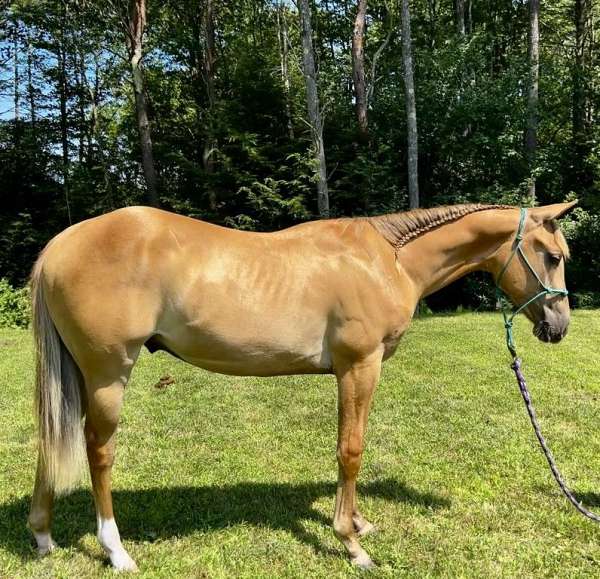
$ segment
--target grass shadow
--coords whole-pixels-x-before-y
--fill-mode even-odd
[[[585,507],[592,508],[596,507],[600,507],[600,493],[590,492],[582,492],[580,493],[574,493],[577,500]]]
[[[242,523],[290,531],[299,541],[309,545],[318,552],[330,554],[317,537],[307,532],[302,522],[310,519],[329,526],[332,521],[313,508],[313,503],[322,496],[334,496],[336,484],[325,482],[294,484],[253,483],[248,482],[231,485],[157,488],[115,491],[113,495],[116,515],[122,538],[136,541],[152,541],[185,535],[198,531],[218,530]],[[87,533],[95,533],[93,500],[89,491],[82,489],[56,500],[54,508],[53,536],[61,546],[74,546]],[[0,505],[0,546],[26,559],[34,557],[31,536],[25,525],[31,498],[27,496]],[[422,493],[394,479],[380,479],[359,486],[359,492],[363,495],[411,504],[429,510],[449,507],[450,500],[432,493]]]

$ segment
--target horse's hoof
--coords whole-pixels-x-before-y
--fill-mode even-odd
[[[369,534],[376,533],[377,529],[372,523],[368,522],[365,523],[357,532],[357,533],[359,537],[363,537]]]
[[[37,545],[37,553],[39,557],[43,557],[49,554],[57,548],[57,544],[54,542],[49,534],[34,533]]]
[[[351,558],[351,563],[355,566],[361,569],[366,570],[373,570],[376,566],[367,553],[364,552],[359,555],[355,557]]]
[[[125,572],[138,572],[138,567],[134,561],[125,550],[121,550],[111,554],[110,557],[111,563],[115,570]]]

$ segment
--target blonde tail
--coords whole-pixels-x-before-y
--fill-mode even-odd
[[[42,271],[44,254],[42,254],[34,266],[31,278],[33,321],[33,328],[37,353],[36,376],[36,414],[38,425],[39,465],[48,484],[56,493],[68,491],[80,480],[85,462],[85,448],[82,421],[82,395],[83,379],[79,369],[63,342],[50,315],[45,298]]]

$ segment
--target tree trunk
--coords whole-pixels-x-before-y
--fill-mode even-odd
[[[288,35],[288,30],[286,17],[283,2],[280,1],[277,6],[277,15],[278,37],[280,52],[280,63],[281,77],[284,93],[286,119],[288,135],[291,140],[295,138],[292,118],[290,96],[289,59],[289,53],[290,43]]]
[[[402,9],[401,13],[402,25],[402,51],[404,74],[408,140],[408,172],[409,208],[414,208],[419,207],[418,160],[418,139],[416,105],[412,60],[411,33],[409,4],[408,0],[402,0]]]
[[[214,9],[213,0],[205,0],[204,10],[202,18],[204,49],[203,70],[204,80],[206,88],[208,106],[207,117],[208,121],[206,129],[207,137],[205,140],[203,154],[203,165],[206,173],[210,175],[214,173],[214,155],[217,145],[214,135],[214,112],[216,100],[215,81],[215,63],[216,59],[215,48]],[[217,207],[216,194],[209,183],[208,199],[211,210],[215,211]]]
[[[471,36],[472,34],[473,27],[472,12],[472,2],[471,0],[467,0],[467,13],[466,20],[467,18],[466,31],[467,35]]]
[[[30,110],[30,119],[32,132],[34,140],[36,139],[36,121],[35,96],[33,77],[33,69],[34,65],[33,60],[33,54],[30,33],[28,29],[27,36],[27,88]]]
[[[573,70],[573,135],[575,143],[580,145],[586,139],[586,117],[587,101],[586,78],[586,43],[588,32],[588,27],[591,7],[590,0],[575,0],[575,66]]]
[[[436,43],[437,25],[437,13],[436,0],[428,0],[427,4],[428,6],[428,12],[430,31],[430,35],[429,46],[432,51],[435,47]]]
[[[528,117],[526,135],[526,148],[529,172],[529,178],[528,195],[532,206],[535,202],[536,198],[536,192],[535,169],[537,149],[538,105],[539,63],[539,0],[530,0],[529,11],[530,20],[529,43],[529,70],[528,105]]]
[[[14,131],[13,136],[15,147],[19,147],[21,139],[21,130],[20,95],[20,72],[19,67],[20,35],[20,28],[18,20],[13,20],[13,70],[14,92],[13,96],[14,100]]]
[[[18,128],[17,128],[20,118],[20,91],[19,56],[19,23],[15,20],[13,23],[13,62],[14,84],[14,108],[15,130],[15,140],[18,140]]]
[[[79,145],[78,149],[79,163],[83,163],[85,155],[85,144],[88,128],[85,111],[86,103],[86,90],[85,92],[86,77],[85,58],[83,52],[78,48],[74,46],[73,59],[77,91],[78,115],[78,131]]]
[[[328,191],[323,138],[323,126],[319,103],[317,87],[312,37],[311,12],[309,0],[299,0],[298,5],[301,21],[303,49],[303,69],[306,87],[308,113],[311,130],[314,157],[317,167],[317,174],[318,206],[319,214],[323,217],[329,217],[329,195]]]
[[[143,169],[147,190],[147,200],[150,206],[159,206],[157,187],[157,178],[154,164],[153,151],[145,89],[143,70],[141,66],[143,39],[143,35],[146,22],[146,5],[145,0],[133,0],[129,17],[127,39],[135,100],[138,129],[139,134]]]
[[[358,0],[352,39],[352,61],[356,112],[359,130],[362,139],[366,141],[369,137],[368,124],[368,108],[365,76],[364,55],[364,45],[365,25],[367,5],[367,0]]]
[[[573,110],[572,123],[574,156],[573,173],[574,189],[580,192],[586,189],[592,185],[591,173],[587,168],[586,160],[590,151],[590,139],[588,122],[589,98],[589,75],[587,58],[588,54],[587,48],[590,43],[590,20],[592,4],[591,0],[575,0],[575,65],[573,69]]]
[[[94,68],[94,83],[92,88],[87,81],[87,77],[84,77],[90,100],[90,113],[87,148],[87,161],[88,165],[92,166],[94,161],[95,153],[94,148],[96,140],[96,136],[98,123],[98,107],[100,96],[100,72],[99,56],[97,52],[93,52]]]
[[[466,32],[465,21],[465,7],[464,0],[455,0],[456,25],[459,36],[464,37]]]
[[[58,69],[60,112],[60,125],[62,152],[63,170],[66,176],[69,162],[68,137],[67,102],[66,70],[65,53],[64,44],[61,41],[61,45],[59,49]]]
[[[65,37],[67,25],[67,6],[66,2],[61,2],[61,19],[57,54],[58,72],[58,86],[60,110],[60,126],[62,154],[63,187],[64,189],[65,201],[69,223],[72,223],[70,203],[69,162],[68,124],[67,95],[66,47],[66,41]]]

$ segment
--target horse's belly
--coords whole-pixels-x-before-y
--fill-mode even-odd
[[[302,360],[292,357],[281,356],[276,358],[267,358],[261,357],[256,359],[252,357],[244,357],[238,360],[230,359],[184,358],[184,360],[198,367],[217,373],[241,376],[270,376],[300,374],[317,374],[330,373],[332,368],[319,364],[317,360]]]
[[[234,375],[270,376],[292,374],[317,373],[327,373],[331,371],[332,363],[324,338],[324,333],[312,332],[299,333],[297,328],[282,335],[265,331],[250,334],[242,331],[244,324],[240,322],[240,330],[231,335],[222,330],[218,331],[214,328],[181,328],[175,332],[162,333],[158,338],[159,343],[174,354],[194,365],[215,372]]]

